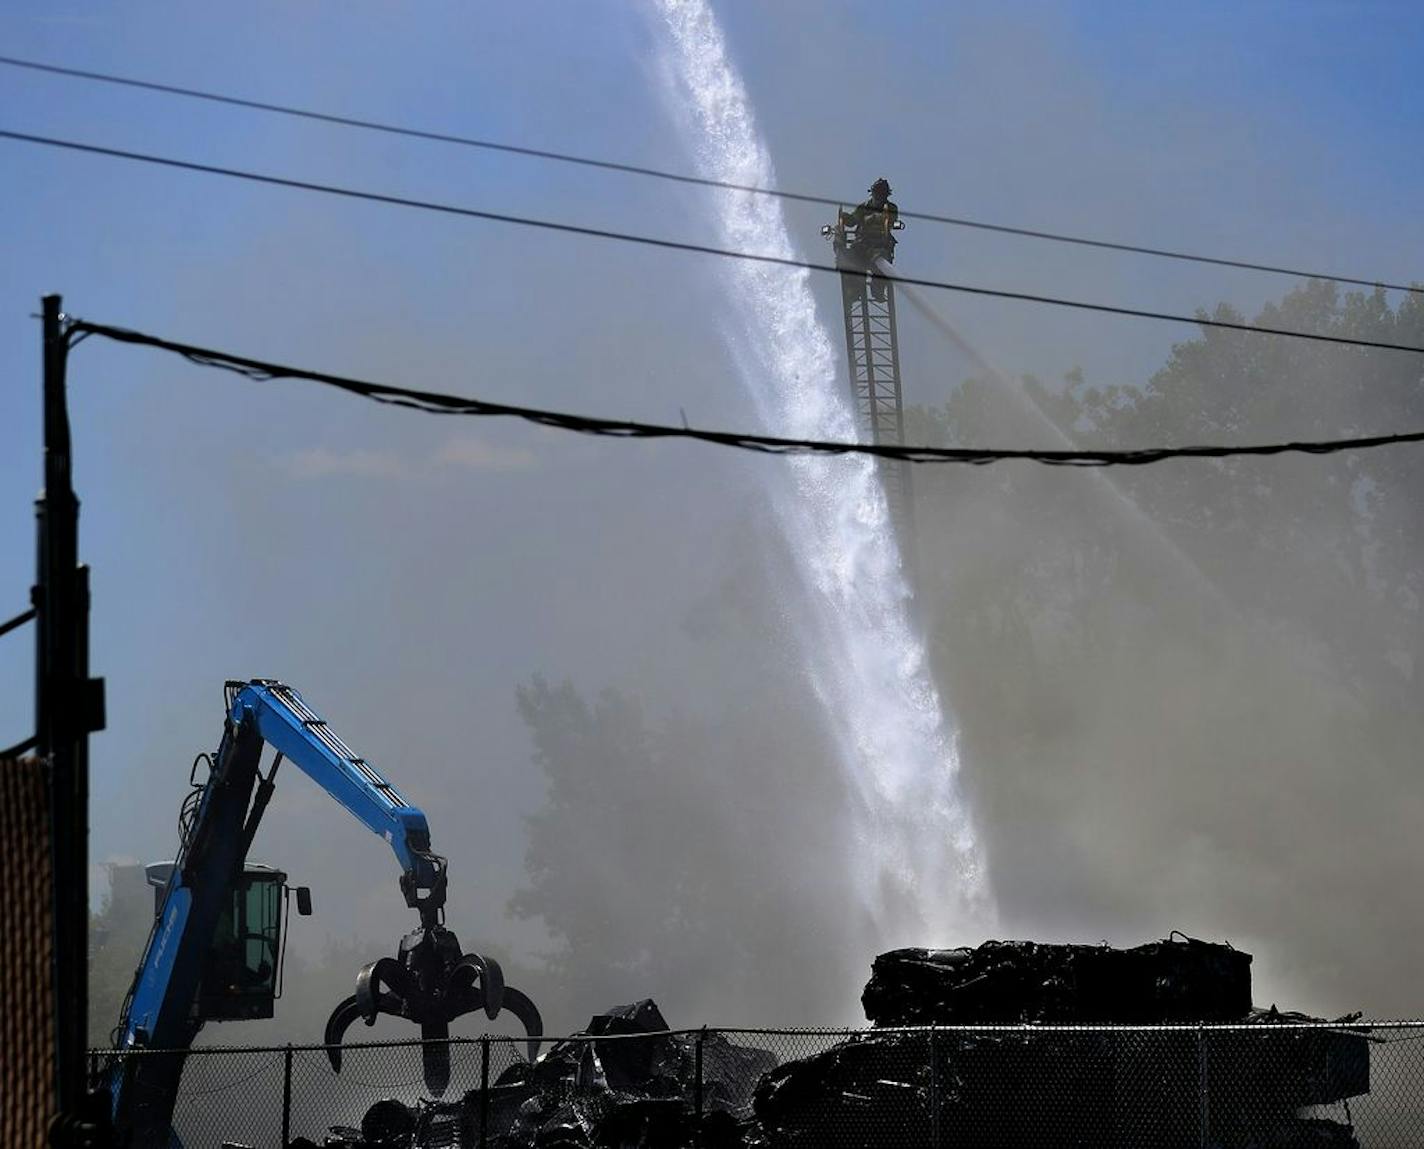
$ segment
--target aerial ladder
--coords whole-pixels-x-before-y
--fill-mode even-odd
[[[889,200],[890,186],[883,178],[870,187],[870,198],[853,209],[839,208],[836,221],[821,228],[822,235],[831,240],[841,284],[851,399],[861,440],[874,444],[903,446],[906,442],[894,286],[889,267],[894,258],[895,232],[904,229],[895,204]],[[878,468],[890,513],[903,549],[907,552],[912,542],[910,464],[906,461],[881,459]]]
[[[192,789],[183,806],[179,854],[171,866],[149,869],[163,884],[153,926],[114,1034],[115,1056],[108,1067],[112,1128],[117,1144],[138,1149],[171,1144],[171,1124],[186,1053],[206,1022],[271,1017],[281,981],[283,912],[295,892],[299,915],[311,913],[307,888],[289,889],[282,871],[247,862],[248,851],[273,793],[279,765],[291,760],[322,789],[392,847],[401,869],[400,888],[407,904],[418,912],[421,925],[402,939],[398,955],[369,963],[357,974],[356,993],[337,1005],[324,1034],[332,1067],[340,1071],[343,1033],[358,1018],[370,1026],[380,1012],[414,1021],[425,1039],[445,1038],[455,1018],[482,1009],[490,1019],[506,1009],[522,1022],[529,1035],[529,1058],[535,1058],[543,1021],[529,997],[505,983],[496,960],[462,952],[458,937],[443,924],[447,884],[447,860],[432,851],[427,819],[371,763],[354,754],[294,690],[274,679],[227,683],[225,727],[216,756],[199,755],[209,768],[206,780],[190,776]],[[423,1047],[425,1085],[437,1096],[444,1091],[450,1075],[448,1046],[428,1039]],[[265,745],[275,752],[265,775],[260,768]]]

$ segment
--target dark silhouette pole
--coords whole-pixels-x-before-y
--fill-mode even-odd
[[[78,500],[72,487],[72,460],[65,377],[69,342],[58,294],[43,297],[43,398],[44,488],[37,502],[37,580],[33,597],[37,615],[36,704],[37,754],[49,764],[54,895],[53,931],[56,1034],[56,1140],[69,1144],[86,1123],[87,969],[88,951],[88,734],[104,727],[103,682],[88,675],[88,570],[77,563]]]

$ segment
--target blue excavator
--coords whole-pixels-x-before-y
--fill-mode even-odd
[[[397,955],[366,964],[357,975],[356,992],[335,1007],[324,1032],[331,1066],[340,1072],[343,1034],[358,1018],[370,1026],[382,1013],[414,1021],[424,1039],[446,1038],[455,1018],[481,1010],[492,1020],[504,1009],[524,1024],[533,1061],[543,1032],[541,1016],[529,997],[506,983],[496,960],[463,951],[455,934],[444,925],[447,861],[432,851],[427,819],[376,768],[350,750],[292,688],[271,679],[226,683],[226,721],[216,756],[199,755],[209,768],[205,781],[190,775],[191,790],[182,807],[179,855],[163,876],[154,923],[113,1037],[117,1051],[173,1051],[114,1057],[108,1072],[112,1126],[119,1144],[139,1149],[172,1143],[172,1119],[186,1053],[206,1022],[273,1017],[284,951],[281,927],[293,893],[301,916],[311,913],[309,889],[288,887],[282,871],[247,862],[247,853],[273,793],[279,764],[288,760],[392,847],[401,869],[400,888],[407,904],[418,912],[421,925],[402,939]],[[438,1097],[449,1083],[449,1047],[436,1040],[422,1045],[426,1086]],[[275,751],[265,775],[260,767],[265,746]]]

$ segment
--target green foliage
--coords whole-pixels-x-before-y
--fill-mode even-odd
[[[89,935],[89,996],[88,1039],[92,1048],[108,1047],[111,1030],[117,1025],[120,1011],[148,936],[152,920],[152,895],[137,867],[115,866],[110,869],[113,887],[98,912],[91,912]]]
[[[713,811],[697,809],[697,786],[688,784],[689,761],[673,762],[646,725],[637,704],[615,691],[606,691],[590,705],[567,683],[555,687],[538,678],[518,691],[518,706],[534,738],[537,760],[549,782],[546,807],[530,818],[527,860],[528,884],[511,899],[510,910],[523,917],[540,916],[564,946],[551,957],[552,980],[572,999],[592,1003],[586,1011],[645,995],[676,980],[689,963],[701,964],[721,947],[715,934],[719,844],[713,829]]]
[[[805,1021],[828,1016],[828,970],[840,971],[843,959],[863,968],[870,954],[825,955],[808,924],[836,911],[822,903],[823,893],[803,888],[800,877],[843,847],[828,823],[827,807],[838,803],[838,780],[815,735],[798,734],[795,715],[785,710],[728,715],[726,722],[701,722],[675,715],[653,728],[629,696],[609,689],[590,703],[569,683],[555,686],[539,678],[518,690],[518,707],[533,736],[536,762],[548,782],[547,802],[530,820],[525,885],[509,903],[512,913],[541,919],[560,944],[548,959],[542,1004],[581,1021],[598,1009],[644,997],[655,996],[674,1023],[752,1021],[769,1016]]]
[[[1088,484],[1017,470],[1004,477],[1004,492],[1016,516],[1055,541],[1062,562],[1071,556],[1080,607],[1120,595],[1138,572],[1124,570],[1120,515],[1128,503],[1154,524],[1161,537],[1238,608],[1303,625],[1330,649],[1359,693],[1405,700],[1421,658],[1421,519],[1415,506],[1424,478],[1424,453],[1403,447],[1340,456],[1172,463],[1108,476],[1118,508],[1103,508],[1100,490],[1081,497]],[[1205,329],[1201,338],[1179,344],[1143,388],[1093,388],[1075,370],[1054,391],[1029,378],[1018,400],[999,380],[971,379],[943,409],[916,413],[916,421],[940,441],[963,444],[1022,440],[1026,432],[1042,443],[1045,420],[1078,444],[1119,447],[1332,438],[1424,427],[1424,377],[1420,357]],[[1309,282],[1263,310],[1256,322],[1273,326],[1424,345],[1424,301],[1412,295],[1392,310],[1383,291],[1340,295],[1333,284]],[[1001,585],[1000,604],[1034,613],[1057,596],[1045,593],[1044,578],[1063,588],[1061,563],[1020,567]],[[922,484],[922,513],[933,522],[946,484]],[[1244,318],[1223,304],[1214,316],[1239,322]],[[1291,569],[1290,593],[1280,593],[1282,565]]]
[[[1003,906],[1036,929],[1111,929],[1116,922],[1270,935],[1278,968],[1297,962],[1330,993],[1330,969],[1361,969],[1347,938],[1382,926],[1416,862],[1401,820],[1417,805],[1409,751],[1424,734],[1416,703],[1424,640],[1424,520],[1416,506],[1424,485],[1424,452],[1408,446],[1334,456],[1173,462],[1140,469],[1071,472],[1022,464],[916,470],[920,603],[931,628],[936,668],[962,724],[962,743]],[[943,407],[912,412],[918,438],[955,445],[1138,446],[1331,438],[1424,428],[1424,362],[1421,357],[1203,329],[1141,387],[1096,387],[1074,371],[1057,386],[987,376],[968,380]],[[1412,295],[1392,308],[1383,292],[1340,295],[1331,284],[1306,283],[1260,313],[1259,323],[1424,345],[1424,302]],[[1405,969],[1383,952],[1370,990],[1404,1000]],[[1327,888],[1336,896],[1311,914],[1312,900]],[[1341,1006],[1367,1004],[1344,991]]]

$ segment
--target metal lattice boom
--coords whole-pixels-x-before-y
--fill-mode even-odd
[[[893,282],[871,278],[862,270],[841,273],[847,355],[852,398],[859,431],[870,443],[903,446],[905,442],[903,405]],[[878,466],[892,518],[903,543],[908,541],[911,500],[909,463],[885,460]]]

